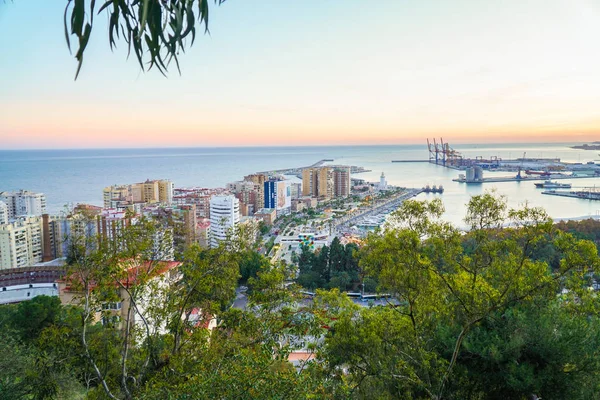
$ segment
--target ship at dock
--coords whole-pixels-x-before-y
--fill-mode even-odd
[[[535,183],[535,187],[537,188],[550,189],[569,189],[573,186],[569,183],[562,183],[555,181],[547,180],[541,183]]]

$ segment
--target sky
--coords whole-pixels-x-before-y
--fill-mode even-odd
[[[303,0],[226,1],[221,7],[211,6],[210,35],[197,37],[193,47],[180,57],[181,75],[173,68],[165,79],[158,71],[141,72],[136,59],[126,59],[126,45],[123,41],[115,52],[109,50],[106,17],[97,18],[78,81],[73,81],[77,65],[66,44],[62,25],[65,1],[19,0],[0,3],[0,149],[59,148],[303,145],[424,143],[426,137],[441,137],[452,143],[513,142],[568,142],[600,140],[600,0],[508,0],[500,1],[460,0],[447,1],[431,0]]]

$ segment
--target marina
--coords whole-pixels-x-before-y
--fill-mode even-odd
[[[351,233],[357,233],[362,228],[375,228],[381,226],[389,214],[394,211],[406,200],[415,197],[421,193],[423,193],[423,189],[411,189],[403,192],[386,201],[371,208],[362,211],[361,213],[348,216],[340,219],[335,223],[335,227],[338,234]]]

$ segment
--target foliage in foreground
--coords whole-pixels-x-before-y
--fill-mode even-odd
[[[94,18],[102,14],[107,15],[109,44],[112,50],[120,39],[124,40],[128,47],[128,54],[133,52],[143,71],[155,67],[164,75],[173,60],[179,70],[178,56],[194,43],[197,27],[204,28],[204,32],[208,33],[209,11],[209,0],[121,0],[117,1],[107,0],[100,2],[93,0],[68,0],[65,8],[64,19],[64,29],[67,46],[71,49],[70,37],[74,36],[77,41],[77,50],[75,56],[78,62],[76,79],[80,71],[85,51],[91,36],[94,25]],[[221,4],[226,0],[213,0],[217,4]]]
[[[545,399],[590,399],[600,393],[600,325],[597,293],[589,288],[597,277],[598,259],[596,245],[557,228],[541,209],[508,210],[504,200],[488,194],[471,199],[466,220],[471,229],[465,233],[440,220],[442,203],[407,201],[395,214],[387,228],[370,236],[363,247],[356,250],[360,271],[379,283],[379,290],[394,295],[387,306],[367,307],[353,303],[336,289],[318,292],[314,300],[303,299],[289,282],[294,273],[283,266],[272,266],[265,260],[232,246],[209,250],[192,248],[186,254],[179,278],[163,288],[141,275],[136,286],[128,288],[134,300],[152,299],[151,307],[137,308],[130,304],[128,312],[145,322],[124,330],[123,323],[103,324],[93,316],[106,301],[116,301],[114,288],[122,279],[118,261],[138,257],[154,264],[142,229],[125,233],[128,246],[78,251],[72,267],[94,285],[79,287],[88,298],[77,307],[60,305],[55,299],[40,297],[24,303],[0,308],[0,388],[4,398],[92,398],[189,399],[193,398],[380,399],[410,398],[431,399],[524,399],[539,396]],[[231,308],[241,271],[248,288],[248,304],[244,309]],[[300,347],[312,352],[315,360],[294,365],[288,362],[289,353]],[[214,316],[219,325],[211,332],[204,327]],[[207,311],[193,319],[191,309]]]

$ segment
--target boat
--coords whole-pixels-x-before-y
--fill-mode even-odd
[[[552,182],[554,181],[547,180],[542,183],[535,183],[536,188],[554,189],[559,188],[563,189],[570,188],[573,186],[569,183],[560,183],[556,181]]]

